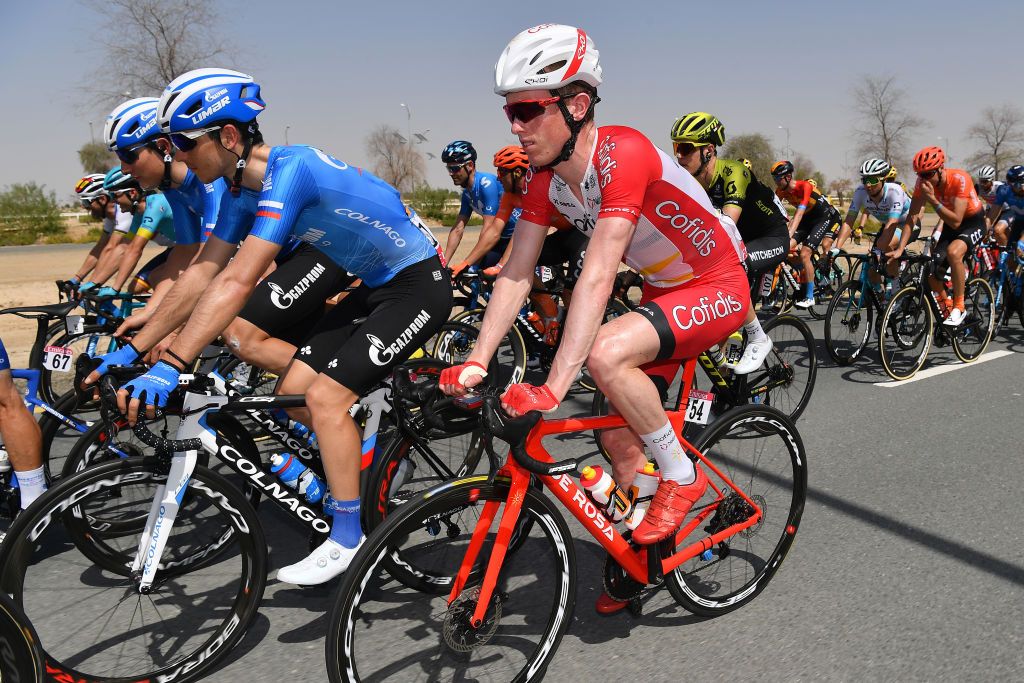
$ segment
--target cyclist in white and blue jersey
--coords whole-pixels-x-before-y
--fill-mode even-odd
[[[477,153],[472,144],[463,140],[455,140],[442,150],[441,157],[454,184],[462,188],[460,211],[455,224],[449,232],[448,242],[444,253],[454,275],[471,266],[489,267],[499,262],[505,251],[513,234],[520,211],[514,212],[503,225],[495,217],[499,209],[503,188],[496,175],[480,171],[476,167]],[[483,217],[483,225],[476,243],[466,258],[453,263],[454,256],[463,236],[465,228],[474,211]]]
[[[362,284],[326,315],[303,340],[277,389],[282,393],[305,393],[307,408],[288,411],[316,432],[332,497],[324,506],[334,515],[331,536],[306,559],[278,571],[279,580],[304,585],[324,583],[344,571],[364,539],[359,520],[359,476],[361,456],[358,427],[347,411],[364,391],[372,387],[430,337],[448,317],[452,302],[451,283],[429,234],[409,215],[396,189],[371,174],[308,146],[269,147],[256,137],[256,115],[266,106],[250,76],[224,70],[202,69],[184,74],[169,85],[160,100],[159,118],[178,150],[177,155],[205,182],[217,177],[231,177],[232,194],[226,195],[211,241],[223,230],[252,228],[234,259],[206,288],[182,332],[148,373],[122,388],[118,399],[133,424],[140,409],[164,405],[181,372],[239,314],[262,275],[292,236],[318,249],[337,266],[362,279]],[[231,211],[232,199],[244,190],[260,193],[254,212]]]
[[[861,184],[854,192],[850,206],[837,239],[832,250],[833,254],[839,250],[851,235],[860,212],[866,212],[875,218],[881,225],[872,247],[884,254],[889,253],[899,245],[901,234],[901,226],[908,216],[910,203],[910,198],[899,183],[885,181],[891,169],[890,163],[882,159],[874,158],[865,161],[861,167]],[[895,275],[898,264],[892,261],[887,267],[890,275]],[[919,223],[910,239],[915,239],[920,231]],[[872,281],[879,282],[880,278],[876,273],[871,272]]]
[[[1015,165],[1006,172],[1006,184],[1001,185],[996,192],[994,203],[990,206],[988,216],[997,243],[1003,246],[1016,243],[1021,237],[1024,230],[1024,222],[1021,218],[1024,214],[1024,165]],[[1010,256],[1006,251],[1000,254],[1000,264]]]

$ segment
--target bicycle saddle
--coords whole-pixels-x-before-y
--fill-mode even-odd
[[[72,301],[62,303],[38,306],[27,306],[7,308],[0,311],[0,315],[7,314],[13,314],[25,318],[32,318],[59,319],[64,317],[77,307],[77,302]]]

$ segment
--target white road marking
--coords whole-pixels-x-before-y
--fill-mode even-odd
[[[968,364],[960,363],[932,367],[919,372],[914,376],[906,380],[881,382],[874,384],[877,386],[889,388],[893,388],[905,385],[920,380],[950,372],[971,367],[992,360],[1011,355],[1015,355],[1015,352],[1008,350],[999,350],[984,354],[973,362]]]

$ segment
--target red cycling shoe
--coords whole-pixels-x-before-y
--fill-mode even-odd
[[[669,480],[662,480],[640,524],[633,532],[632,538],[637,544],[645,545],[658,542],[672,534],[680,525],[691,508],[703,495],[708,485],[708,479],[700,467],[696,467],[696,480],[690,484],[682,484]]]

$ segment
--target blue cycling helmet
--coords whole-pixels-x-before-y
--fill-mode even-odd
[[[1008,169],[1006,176],[1006,182],[1010,184],[1019,184],[1024,183],[1024,165],[1015,165]]]
[[[470,142],[462,140],[457,140],[450,143],[442,150],[441,157],[443,163],[448,164],[464,164],[470,161],[476,161],[477,157],[477,152]]]
[[[260,87],[249,75],[225,69],[204,68],[188,72],[177,78],[166,87],[159,100],[158,109],[159,126],[164,133],[174,133],[212,127],[226,122],[252,123],[267,104],[260,98]]]
[[[151,140],[162,133],[157,121],[157,99],[150,97],[145,98],[136,98],[125,102],[116,107],[106,118],[103,131],[103,140],[109,150],[125,149]]]
[[[140,187],[137,181],[130,174],[124,173],[120,167],[114,167],[105,175],[103,183],[103,188],[112,193],[129,189],[139,189]]]

